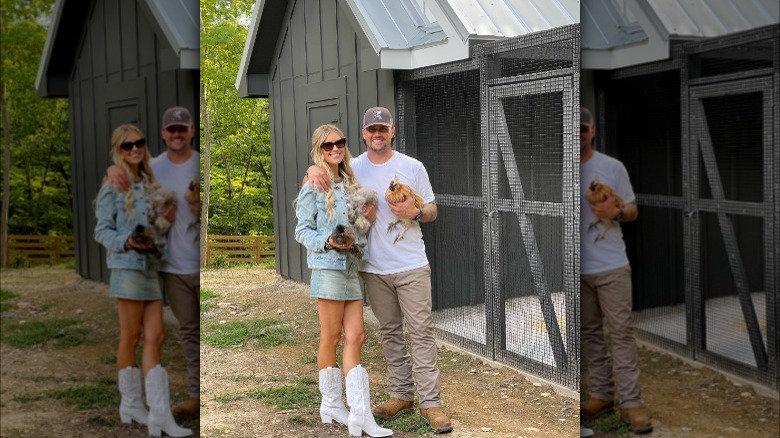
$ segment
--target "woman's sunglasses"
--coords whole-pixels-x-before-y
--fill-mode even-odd
[[[333,142],[324,142],[319,146],[323,149],[328,152],[332,151],[334,147],[335,146],[339,148],[340,149],[344,148],[346,145],[346,138],[342,138]]]
[[[141,138],[133,142],[124,142],[120,144],[120,148],[124,151],[131,151],[134,147],[138,147],[136,148],[141,149],[145,147],[146,143],[146,139],[145,138]]]

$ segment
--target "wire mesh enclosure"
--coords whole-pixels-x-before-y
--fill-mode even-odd
[[[602,148],[625,163],[635,189],[640,210],[638,221],[623,228],[634,275],[635,324],[641,337],[664,348],[779,390],[778,362],[778,327],[779,301],[778,262],[780,222],[780,150],[777,113],[780,61],[777,25],[735,35],[676,46],[673,60],[617,71],[605,79],[600,95],[601,117],[604,135],[599,139]]]
[[[398,81],[398,149],[425,163],[437,200],[439,215],[435,222],[423,225],[423,234],[432,268],[434,324],[438,336],[465,349],[577,390],[579,381],[579,137],[575,135],[578,124],[580,50],[578,25],[574,25],[473,47],[471,60],[421,69],[401,74]]]

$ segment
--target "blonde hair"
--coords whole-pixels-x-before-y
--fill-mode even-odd
[[[312,136],[310,156],[314,164],[324,170],[328,175],[331,180],[341,177],[348,196],[360,187],[354,176],[354,172],[350,164],[351,155],[348,147],[344,147],[345,154],[343,159],[338,166],[339,175],[334,175],[330,166],[326,163],[321,145],[331,133],[336,133],[341,138],[345,138],[344,134],[337,126],[330,124],[324,124],[315,129]],[[327,194],[326,201],[326,208],[329,218],[329,222],[334,218],[335,212],[333,207],[334,199],[334,191],[330,190]]]
[[[111,138],[111,153],[113,163],[123,170],[131,182],[135,180],[136,176],[125,161],[120,146],[132,132],[144,139],[144,133],[136,126],[132,124],[122,124],[114,129]],[[139,175],[142,178],[144,187],[147,191],[152,192],[159,187],[150,163],[151,157],[147,145],[144,149],[144,156],[141,163],[138,166]],[[132,189],[128,189],[125,195],[125,203],[128,216],[128,223],[136,215],[133,207],[134,197],[134,193]]]

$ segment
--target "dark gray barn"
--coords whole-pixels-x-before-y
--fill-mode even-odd
[[[777,110],[780,106],[780,0],[740,0],[715,2],[628,2],[622,5],[614,0],[596,0],[585,3],[582,26],[583,100],[594,109],[598,120],[598,148],[626,163],[639,204],[639,221],[623,227],[633,271],[635,324],[639,338],[664,349],[762,385],[776,395],[780,387],[780,202],[780,123]]]
[[[240,96],[270,98],[277,271],[283,276],[308,282],[305,251],[293,238],[295,219],[292,203],[308,165],[311,131],[324,122],[334,122],[347,134],[352,155],[363,152],[359,123],[366,108],[380,104],[393,110],[398,126],[396,148],[421,160],[428,168],[439,207],[439,219],[423,229],[434,282],[434,317],[437,336],[487,358],[520,368],[576,391],[579,380],[578,238],[577,146],[575,137],[579,88],[579,1],[537,2],[538,9],[528,8],[525,1],[314,0],[280,1],[259,0],[256,5],[236,85]]]
[[[111,131],[121,123],[136,123],[146,135],[152,156],[164,151],[160,136],[162,115],[167,107],[179,105],[189,108],[197,121],[198,114],[199,70],[199,49],[198,2],[194,0],[104,0],[80,1],[57,0],[35,84],[41,97],[68,98],[70,103],[72,165],[77,272],[85,278],[108,281],[104,249],[92,239],[95,222],[93,204],[106,168],[112,162],[109,155]]]

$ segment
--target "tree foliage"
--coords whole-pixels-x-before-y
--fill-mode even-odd
[[[266,99],[242,99],[237,96],[235,83],[254,1],[250,0],[202,0],[201,5],[201,77],[205,106],[200,112],[208,114],[209,139],[201,138],[201,146],[210,148],[210,187],[208,229],[210,234],[273,234],[273,225],[269,124],[268,115],[268,103]],[[204,126],[200,133],[207,132]]]
[[[54,0],[2,0],[2,35],[0,39],[2,70],[1,77],[8,116],[8,126],[1,126],[3,136],[9,143],[2,146],[10,148],[9,189],[9,207],[8,230],[10,234],[72,234],[73,230],[68,103],[67,99],[42,99],[38,97],[34,84],[47,32],[48,20]]]

